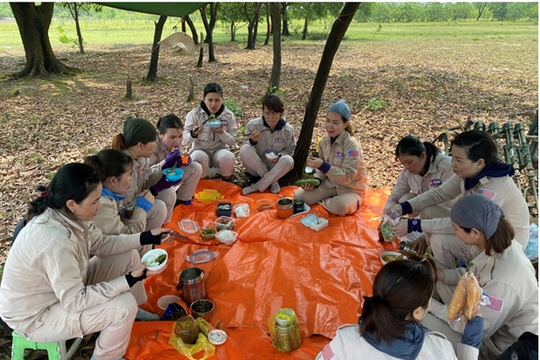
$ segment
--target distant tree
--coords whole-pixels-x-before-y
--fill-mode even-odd
[[[369,21],[374,3],[372,2],[364,2],[360,3],[359,7],[355,14],[354,20],[360,22],[365,22]],[[338,15],[333,13],[336,3],[328,3],[328,13],[334,17]],[[339,14],[339,10],[338,8],[338,12]]]
[[[424,17],[425,21],[434,22],[446,21],[449,20],[448,7],[449,3],[434,2],[430,2],[425,5]]]
[[[79,21],[79,17],[82,11],[89,14],[92,9],[95,12],[102,12],[102,6],[97,4],[92,3],[74,2],[59,2],[58,4],[63,7],[68,9],[71,16],[75,22],[78,41],[79,49],[80,54],[85,54],[82,35]]]
[[[496,2],[492,3],[489,3],[489,8],[492,14],[494,19],[497,20],[502,21],[506,19],[506,17],[508,9],[508,3],[504,2]]]
[[[266,19],[267,29],[265,38],[264,45],[268,45],[269,43],[270,34],[272,31],[272,25],[270,12],[271,12],[270,8],[270,4],[271,3],[267,2],[265,4]]]
[[[489,3],[485,2],[475,2],[474,5],[478,12],[478,17],[477,15],[476,21],[478,21],[482,16],[487,8]]]
[[[290,4],[291,3],[283,2],[280,4],[282,5],[281,10],[281,15],[283,26],[282,31],[282,35],[285,36],[290,36],[289,26],[288,25],[289,23],[288,8]]]
[[[339,15],[334,22],[325,45],[312,88],[310,96],[305,108],[305,114],[294,155],[293,158],[302,160],[296,161],[293,170],[286,175],[284,181],[292,181],[290,180],[301,178],[303,170],[309,151],[314,127],[321,102],[322,97],[335,55],[346,32],[360,4],[358,3],[345,3]]]
[[[525,15],[527,19],[531,21],[534,20],[538,21],[538,2],[530,2],[532,3],[527,3],[527,6]]]
[[[11,76],[16,79],[25,77],[46,76],[63,73],[68,73],[75,70],[61,63],[54,54],[49,39],[48,33],[52,18],[54,7],[54,3],[42,2],[39,6],[34,3],[9,3],[17,23],[25,51],[26,64],[23,70]]]
[[[145,79],[148,81],[155,81],[157,78],[157,72],[159,56],[160,48],[158,44],[161,39],[163,28],[167,19],[167,16],[161,15],[156,23],[154,21],[155,27],[154,38],[152,47],[150,64],[148,73]]]
[[[257,36],[257,32],[260,14],[260,10],[263,3],[244,3],[243,7],[244,15],[248,22],[248,37],[246,49],[253,50],[255,49],[256,42]]]
[[[272,17],[273,50],[273,64],[271,76],[270,81],[269,90],[275,90],[279,89],[280,82],[281,66],[282,61],[281,50],[281,31],[280,27],[281,23],[281,4],[278,2],[271,2],[270,6]]]
[[[375,22],[382,23],[388,23],[392,21],[390,14],[393,7],[394,6],[390,3],[384,2],[377,2],[373,3],[371,15],[370,19]]]
[[[219,5],[218,1],[215,3],[209,3],[209,5],[204,6],[199,9],[201,16],[206,32],[206,37],[205,42],[208,43],[209,62],[215,62],[216,60],[214,53],[213,38],[213,32],[217,19],[217,12]],[[209,7],[210,19],[207,18],[206,8]]]
[[[470,3],[463,2],[460,2],[456,3],[452,3],[451,5],[452,21],[465,20],[470,19],[475,17],[475,7]]]
[[[224,24],[228,24],[230,35],[230,41],[232,42],[236,41],[235,37],[238,30],[243,27],[247,25],[245,17],[243,13],[243,4],[239,2],[221,2],[220,5],[219,15],[220,19]]]
[[[538,4],[539,3],[512,2],[508,3],[506,16],[506,20],[513,21],[519,20],[522,19],[526,19],[530,16],[528,16],[528,11],[530,7],[530,5],[535,5],[537,8]]]
[[[307,40],[308,29],[309,23],[316,20],[324,18],[328,14],[328,10],[327,3],[317,2],[295,2],[290,5],[289,13],[295,18],[303,20],[302,40]]]
[[[188,15],[183,18],[188,25],[192,34],[192,36],[195,45],[199,44],[199,40],[198,36],[197,31],[194,24],[189,15]],[[201,41],[202,43],[202,39],[201,37]]]

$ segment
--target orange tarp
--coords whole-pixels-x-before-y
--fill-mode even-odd
[[[282,188],[281,194],[257,193],[242,197],[240,188],[232,184],[216,180],[201,180],[197,190],[216,189],[224,196],[223,200],[203,204],[196,200],[189,206],[176,206],[171,222],[167,226],[180,234],[188,236],[190,240],[176,239],[160,246],[169,252],[169,262],[164,273],[144,280],[149,300],[140,307],[160,314],[164,313],[156,304],[160,296],[171,294],[181,296],[176,288],[181,270],[196,265],[204,271],[207,296],[215,305],[211,324],[227,331],[228,339],[224,345],[216,346],[215,359],[312,359],[335,334],[339,325],[357,322],[362,295],[371,295],[372,280],[382,265],[378,256],[382,251],[396,248],[396,243],[379,243],[376,228],[389,190],[368,190],[360,210],[352,216],[340,217],[329,214],[321,205],[312,205],[311,212],[329,220],[329,226],[317,233],[301,224],[300,220],[309,214],[299,215],[285,220],[277,218],[276,208],[259,212],[256,206],[257,199],[266,198],[276,202],[280,196],[292,196],[295,186]],[[126,358],[133,360],[184,358],[167,343],[171,334],[173,322],[135,322]],[[235,220],[234,231],[238,232],[238,240],[232,245],[221,244],[217,240],[203,241],[199,233],[188,234],[180,229],[178,222],[183,219],[192,219],[201,225],[212,222],[217,218],[216,208],[219,201],[235,204],[246,203],[250,205],[250,217]],[[281,353],[274,348],[267,332],[267,319],[281,308],[293,308],[298,318],[303,339],[301,348],[289,353]],[[207,263],[193,265],[185,258],[198,249],[208,249],[218,253],[216,259]],[[189,314],[188,307],[182,304]]]

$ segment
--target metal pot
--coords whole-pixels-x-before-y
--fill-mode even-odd
[[[294,206],[293,199],[289,197],[281,197],[277,202],[277,216],[280,218],[285,219],[293,215],[294,213]]]
[[[204,284],[204,272],[202,269],[195,267],[190,267],[182,271],[179,276],[179,282],[177,286],[177,290],[182,290],[182,298],[188,305],[198,300],[206,298],[206,292]]]

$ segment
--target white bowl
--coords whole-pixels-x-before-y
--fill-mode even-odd
[[[265,155],[268,160],[274,160],[278,158],[279,156],[280,155],[276,152],[272,151],[266,151]]]
[[[141,262],[145,263],[146,264],[149,259],[153,257],[157,257],[164,254],[166,257],[164,261],[158,265],[156,266],[151,266],[153,267],[147,265],[147,269],[150,271],[157,271],[162,269],[166,266],[168,259],[168,255],[166,251],[162,249],[153,249],[144,254],[141,260]]]
[[[173,295],[164,295],[158,299],[157,304],[160,309],[165,310],[170,303],[174,303],[181,300],[180,297]]]
[[[232,244],[237,240],[237,233],[231,230],[220,230],[216,235],[217,240],[227,245]],[[230,233],[230,236],[227,236],[228,233]]]
[[[397,260],[401,260],[406,259],[406,257],[400,253],[395,251],[385,251],[380,254],[381,263],[382,261],[383,265],[385,265],[389,262]],[[396,259],[383,259],[388,256],[390,256],[399,257]]]

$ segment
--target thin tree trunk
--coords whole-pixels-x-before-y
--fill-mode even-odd
[[[300,39],[305,40],[307,39],[308,25],[308,19],[307,14],[304,22],[304,25],[302,37],[302,38]]]
[[[266,17],[267,29],[264,45],[268,45],[269,43],[270,34],[272,31],[271,21],[270,18],[271,18],[270,13],[270,6],[268,2],[266,4],[265,2],[266,10]]]
[[[25,77],[46,76],[63,73],[68,73],[76,70],[61,63],[55,56],[51,46],[48,34],[54,8],[54,3],[43,2],[38,6],[33,3],[9,3],[17,23],[25,51],[26,63],[25,67],[19,72],[12,75],[13,80]]]
[[[231,21],[230,26],[230,31],[231,37],[230,41],[232,42],[236,41],[235,38],[236,31],[235,30],[235,22],[233,21]]]
[[[213,32],[212,30],[209,22],[206,15],[206,6],[204,6],[199,9],[201,16],[206,32],[206,41],[208,44],[208,56],[209,54],[208,62],[215,62],[216,60],[214,53],[213,42]],[[212,8],[211,6],[211,10],[212,12]]]
[[[288,24],[288,18],[287,9],[288,3],[284,2],[282,4],[282,18],[283,26],[282,35],[285,36],[290,36],[290,34]]]
[[[329,34],[319,65],[310,96],[305,108],[305,114],[295,152],[293,157],[297,160],[292,171],[287,174],[284,181],[290,181],[302,177],[304,167],[309,151],[314,127],[319,109],[321,104],[321,100],[332,65],[334,57],[347,30],[359,6],[359,3],[345,3],[339,15],[335,21]]]
[[[281,22],[280,15],[281,15],[280,2],[273,2],[270,6],[272,13],[272,22],[273,44],[273,64],[269,88],[269,90],[275,89],[275,90],[279,89],[282,58],[281,53],[281,30],[280,26]]]
[[[150,62],[149,71],[146,77],[146,81],[155,81],[157,78],[157,72],[159,56],[160,49],[159,42],[161,38],[164,26],[168,16],[161,15],[157,22],[155,22],[155,28],[154,39],[152,47],[151,58]]]
[[[200,68],[203,66],[204,52],[204,42],[201,41],[199,45],[200,45],[198,62],[197,63],[196,67]],[[203,38],[203,34],[201,31],[200,37],[201,39]]]
[[[247,8],[247,3],[244,3],[244,13],[248,21],[248,41],[246,49],[253,50],[255,49],[257,34],[258,22],[260,14],[260,10],[262,3],[252,3],[253,9],[253,17],[250,17]]]
[[[85,54],[84,48],[83,45],[83,40],[79,22],[79,10],[81,6],[81,4],[76,2],[72,3],[67,3],[68,8],[75,22],[79,48],[80,54]]]
[[[199,44],[199,40],[198,36],[197,31],[189,15],[188,14],[185,18],[185,20],[187,23],[189,27],[192,34],[192,36],[195,45]],[[202,38],[201,36],[201,40],[202,42]]]
[[[186,21],[185,16],[183,19],[182,17],[181,26],[181,31],[187,34],[186,27]]]

